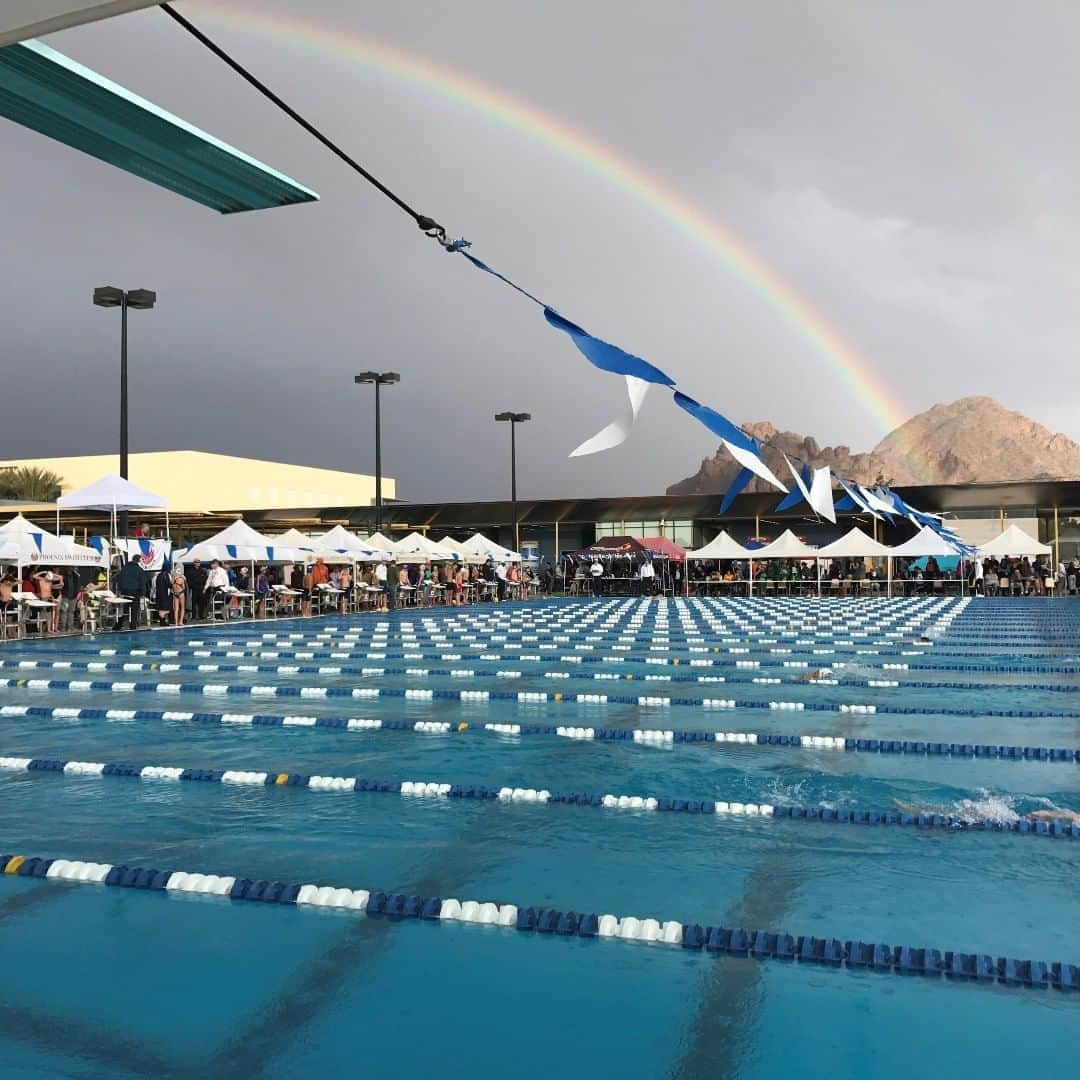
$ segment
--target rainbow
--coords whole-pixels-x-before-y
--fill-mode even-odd
[[[674,190],[596,140],[536,108],[468,76],[378,39],[320,25],[308,19],[246,7],[193,4],[185,6],[206,23],[257,34],[349,60],[366,68],[409,83],[477,111],[579,163],[678,228],[691,242],[704,249],[784,320],[841,379],[852,395],[867,409],[884,433],[902,425],[908,417],[894,395],[871,367],[817,309],[731,231]]]

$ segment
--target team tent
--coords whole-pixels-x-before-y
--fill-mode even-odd
[[[417,532],[413,532],[393,544],[393,552],[397,562],[408,563],[462,561],[461,554],[438,544]]]
[[[1014,557],[1048,555],[1052,554],[1052,547],[1035,539],[1014,524],[1009,526],[995,538],[977,548],[978,558],[999,557]]]
[[[214,560],[234,562],[281,563],[304,562],[312,553],[282,544],[277,540],[259,533],[241,519],[237,519],[226,528],[210,537],[176,553],[176,561],[185,563],[198,559],[205,562]]]
[[[105,566],[105,560],[102,554],[93,548],[80,545],[69,539],[58,536],[34,525],[21,515],[17,515],[0,527],[0,544],[7,554],[0,555],[4,560],[17,563],[19,567],[35,565],[46,566]]]
[[[886,558],[894,554],[893,549],[877,541],[856,526],[836,540],[817,550],[814,554],[820,559],[845,558],[863,558],[867,557]]]
[[[472,564],[480,564],[486,562],[486,556],[466,549],[464,544],[449,536],[445,536],[438,541],[439,545],[457,553],[463,561]]]
[[[891,555],[895,558],[949,557],[954,558],[963,554],[958,548],[942,537],[930,526],[924,525],[917,533],[906,542],[891,549]]]
[[[702,548],[686,551],[685,556],[687,560],[744,560],[750,558],[753,553],[733,539],[726,531],[721,531],[715,538]]]
[[[460,545],[462,551],[469,555],[478,557],[484,561],[490,557],[493,561],[501,563],[521,561],[521,554],[505,547],[477,532]]]
[[[348,555],[356,562],[368,562],[389,561],[393,553],[388,549],[360,539],[340,525],[322,534],[312,536],[311,541],[318,549]]]

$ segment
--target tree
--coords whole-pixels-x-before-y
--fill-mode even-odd
[[[873,482],[874,486],[879,487],[890,487],[893,483],[893,478],[885,475],[882,471],[879,470],[876,475]]]
[[[61,494],[63,482],[62,477],[52,471],[34,466],[21,466],[19,467],[0,470],[0,498],[33,502],[54,502]]]

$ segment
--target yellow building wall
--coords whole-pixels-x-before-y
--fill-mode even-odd
[[[374,477],[367,475],[194,451],[132,453],[129,458],[129,479],[135,484],[166,499],[171,512],[192,513],[232,510],[261,510],[369,505],[374,501]],[[43,458],[0,461],[0,468],[34,466],[54,472],[62,477],[64,494],[79,489],[120,470],[117,454],[59,458]],[[383,498],[396,498],[395,480],[383,476]]]

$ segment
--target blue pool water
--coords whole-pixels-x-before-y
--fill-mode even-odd
[[[0,850],[28,855],[675,921],[1080,964],[1080,839],[1015,832],[1017,820],[1034,809],[1080,809],[1080,763],[1061,760],[865,752],[738,742],[568,738],[566,728],[805,735],[1080,749],[1080,606],[1066,601],[911,600],[563,601],[15,643],[0,649]],[[0,928],[7,971],[0,1011],[5,1075],[315,1075],[361,1070],[373,1075],[702,1077],[1008,1075],[1023,1069],[1070,1070],[1080,1051],[1080,992],[927,977],[441,921],[368,917],[355,912],[3,875],[0,881]],[[954,829],[502,800],[399,795],[401,781],[648,797],[885,814],[899,808],[954,818]],[[395,792],[161,780],[25,769],[28,758],[392,781]],[[253,714],[322,719],[319,725],[241,722]],[[350,718],[385,722],[383,729],[327,726]],[[488,724],[525,726],[521,735],[488,730]],[[704,706],[705,699],[735,699],[735,708]],[[609,696],[605,703],[567,700],[581,694]]]

